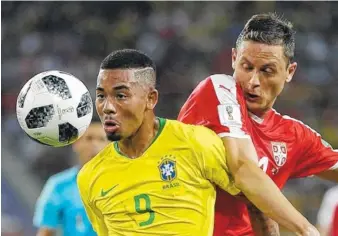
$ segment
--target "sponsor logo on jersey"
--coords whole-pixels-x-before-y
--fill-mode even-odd
[[[275,161],[275,163],[279,166],[283,166],[285,164],[287,157],[287,147],[286,143],[282,142],[271,142],[272,147],[272,151],[273,157]]]
[[[106,190],[101,189],[101,197],[104,197],[105,196],[110,192],[116,187],[119,185],[117,184],[112,187]]]
[[[162,160],[158,166],[158,167],[160,174],[161,179],[164,181],[170,182],[174,180],[177,176],[176,162],[172,156],[165,156]]]
[[[233,120],[234,119],[233,116],[233,107],[229,105],[230,106],[226,106],[226,110],[228,114],[228,118],[229,120]]]
[[[239,127],[239,129],[242,125],[241,117],[240,106],[235,104],[222,104],[217,106],[220,122],[221,124],[225,126],[234,127]]]
[[[229,92],[230,94],[231,92],[231,90],[223,85],[221,84],[220,83],[219,88],[220,88],[225,90]]]

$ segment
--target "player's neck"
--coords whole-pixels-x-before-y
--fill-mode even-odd
[[[266,107],[263,109],[248,109],[249,112],[255,116],[263,120],[264,120],[269,113],[272,109],[272,107],[273,103],[271,106]]]
[[[263,120],[264,120],[271,110],[272,110],[273,106],[274,105],[277,98],[276,96],[269,104],[268,104],[264,107],[256,108],[256,109],[251,107],[251,110],[249,105],[247,105],[247,107],[248,111],[253,115]]]
[[[141,126],[136,133],[132,136],[126,139],[122,140],[118,142],[119,151],[124,155],[128,157],[133,159],[141,156],[147,149],[152,143],[157,134],[159,130],[160,124],[158,119],[157,119],[154,114],[153,116],[147,119],[143,122]]]
[[[263,120],[264,120],[264,119],[268,113],[271,109],[267,109],[269,110],[249,110],[250,113],[255,116]]]

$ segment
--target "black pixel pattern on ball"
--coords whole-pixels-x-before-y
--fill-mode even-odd
[[[86,93],[82,95],[79,105],[77,107],[77,114],[78,118],[82,117],[88,114],[92,111],[92,103],[91,99],[90,94],[91,93],[87,92]]]
[[[70,142],[76,140],[78,137],[78,129],[73,126],[67,122],[68,123],[59,124],[59,142]]]
[[[18,102],[18,106],[21,108],[23,108],[26,97],[31,87],[32,83],[32,81],[31,81],[28,86],[26,90],[21,92],[19,95]]]
[[[52,118],[55,112],[53,106],[54,105],[45,105],[47,106],[37,107],[32,109],[28,114],[25,119],[26,124],[29,129],[32,129],[39,128],[47,126],[48,123]]]
[[[68,99],[72,97],[69,89],[64,79],[61,78],[53,75],[50,75],[43,78],[42,79],[47,88],[50,93],[57,95],[63,99],[63,100]]]

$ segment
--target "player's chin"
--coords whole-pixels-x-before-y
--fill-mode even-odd
[[[112,141],[117,141],[121,140],[122,136],[116,132],[112,133],[108,133],[107,131],[106,135],[108,140],[114,142]]]
[[[246,100],[246,103],[248,110],[254,113],[258,111],[262,110],[262,104],[259,102],[250,101]]]

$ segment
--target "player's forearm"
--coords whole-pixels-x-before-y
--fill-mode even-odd
[[[298,235],[308,235],[307,232],[312,226],[292,205],[284,196],[270,178],[260,169],[253,162],[247,161],[240,166],[234,176],[236,186],[241,189],[248,199],[259,209],[269,217]]]
[[[252,227],[255,234],[255,236],[278,236],[280,235],[279,228],[278,224],[263,213],[255,206],[250,203],[249,205],[248,203],[248,210],[251,222]]]
[[[257,165],[257,155],[254,146],[250,139],[242,139],[227,137],[222,138],[226,150],[228,167],[233,177],[236,185],[256,207],[268,216],[284,227],[298,235],[316,235],[317,231],[292,205],[284,196],[273,182]],[[308,234],[310,230],[312,234]]]

